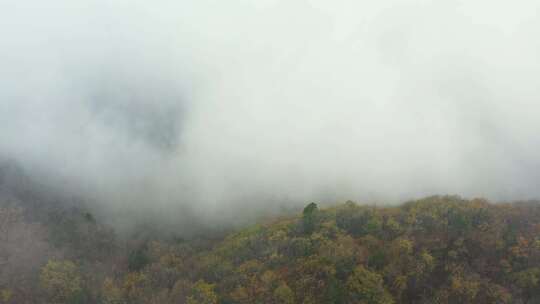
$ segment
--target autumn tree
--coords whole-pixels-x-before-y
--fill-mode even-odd
[[[358,266],[347,280],[346,284],[349,298],[349,303],[368,304],[390,304],[394,303],[393,299],[384,287],[382,276],[376,273],[371,271],[360,265]]]
[[[218,304],[218,298],[214,290],[215,285],[207,283],[201,279],[193,286],[192,295],[188,297],[187,304]]]
[[[49,300],[53,304],[73,303],[82,293],[82,279],[78,267],[71,261],[66,260],[64,261],[60,261],[50,260],[42,269],[40,276],[40,283]]]

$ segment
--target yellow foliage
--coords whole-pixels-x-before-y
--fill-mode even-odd
[[[102,291],[103,300],[104,304],[120,304],[124,303],[122,290],[116,286],[113,280],[109,278],[106,278],[103,284]]]
[[[123,291],[128,299],[134,299],[143,298],[145,294],[147,285],[147,277],[143,273],[135,272],[131,272],[126,275],[124,279],[123,286]]]
[[[13,295],[13,292],[9,289],[4,289],[0,290],[0,300],[3,302],[1,303],[6,303],[10,300]]]
[[[294,293],[292,290],[285,282],[281,282],[280,284],[275,290],[273,294],[277,304],[295,304]]]
[[[82,281],[77,267],[72,261],[60,261],[50,260],[42,269],[40,277],[40,284],[42,288],[48,296],[51,302],[55,304],[67,303],[78,295],[82,290]]]
[[[201,280],[194,285],[193,289],[192,296],[188,297],[187,304],[218,304],[218,298],[214,290],[215,285],[207,283]]]

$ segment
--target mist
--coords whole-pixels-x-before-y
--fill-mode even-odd
[[[396,202],[432,194],[455,194],[499,200],[540,198],[540,132],[540,3],[536,1],[455,1],[385,0],[374,3],[351,1],[294,0],[176,1],[78,0],[0,0],[0,155],[17,161],[46,184],[84,196],[96,210],[120,216],[115,221],[127,221],[133,213],[169,221],[209,225],[300,206],[310,201],[331,203],[349,199],[370,202]]]

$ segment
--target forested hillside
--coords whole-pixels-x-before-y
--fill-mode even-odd
[[[30,202],[40,198],[30,191],[8,190],[5,178],[0,214],[0,303],[99,303],[110,304],[177,303],[202,304],[225,303],[365,303],[538,303],[540,299],[540,205],[530,202],[503,204],[493,204],[481,199],[467,200],[452,196],[434,196],[393,207],[367,206],[351,202],[320,210],[315,203],[308,204],[302,213],[275,219],[224,234],[184,239],[167,234],[147,233],[142,229],[127,237],[118,237],[112,228],[100,224],[100,219],[80,207],[58,205],[48,208]]]
[[[363,1],[287,0],[0,0],[0,304],[540,304],[540,0],[464,0],[454,1],[400,0]]]

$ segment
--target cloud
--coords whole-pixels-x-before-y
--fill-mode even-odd
[[[437,193],[456,193],[466,196],[484,196],[496,200],[540,197],[538,183],[540,164],[536,151],[540,148],[539,120],[540,22],[535,15],[540,6],[536,1],[449,1],[445,2],[384,0],[373,4],[354,1],[248,1],[194,1],[54,0],[50,1],[20,0],[0,3],[0,149],[26,166],[65,180],[112,210],[143,210],[161,217],[209,219],[233,218],[254,210],[275,210],[283,205],[296,206],[309,200],[330,201],[347,199],[393,201]]]

